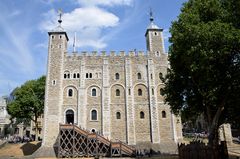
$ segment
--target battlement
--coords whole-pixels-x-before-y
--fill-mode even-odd
[[[66,57],[67,56],[74,56],[72,57],[77,56],[104,56],[102,57],[109,56],[122,56],[120,57],[129,56],[144,56],[148,55],[144,53],[146,52],[142,51],[134,52],[136,51],[130,51],[126,53],[125,51],[118,51],[120,52],[112,51],[108,52],[104,51],[97,52],[97,51],[88,52],[86,51],[82,51],[80,52],[71,52],[73,53],[65,52]]]
[[[147,56],[148,54],[143,51],[137,51],[139,52],[134,51],[130,51],[126,53],[125,51],[118,51],[120,52],[112,51],[108,52],[104,51],[96,52],[98,51],[86,52],[88,51],[83,51],[81,52],[76,52],[68,53],[70,52],[65,52],[65,57],[69,58],[74,57],[72,58],[77,57],[87,57],[85,56],[90,57],[88,56],[93,57],[95,56],[100,57],[132,57],[139,56],[144,57],[142,56]]]

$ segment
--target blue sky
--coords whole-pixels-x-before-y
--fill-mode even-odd
[[[46,73],[47,53],[48,36],[47,32],[53,29],[57,26],[58,13],[57,12],[60,7],[63,10],[62,25],[67,32],[70,40],[68,44],[69,53],[73,51],[72,45],[73,45],[74,32],[76,32],[77,38],[77,51],[100,51],[104,50],[108,52],[113,50],[117,52],[122,51],[137,50],[146,51],[146,46],[144,34],[149,23],[149,8],[152,7],[155,24],[164,29],[165,46],[166,52],[169,46],[168,39],[170,35],[168,31],[172,21],[176,19],[180,12],[181,4],[187,0],[1,0],[0,3],[0,88],[0,96],[9,94],[15,87],[19,86],[28,80],[35,79]]]

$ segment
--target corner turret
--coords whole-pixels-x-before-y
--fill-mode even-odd
[[[154,22],[154,20],[152,10],[150,10],[150,22],[149,26],[148,26],[145,34],[147,47],[148,55],[151,56],[159,56],[163,53],[165,52],[164,45],[164,41],[162,31],[163,33],[163,29],[158,27]]]
[[[67,46],[68,38],[67,34],[61,26],[62,21],[61,19],[62,13],[60,10],[59,15],[58,26],[53,30],[47,33],[49,34],[48,55],[47,75],[46,82],[45,100],[44,109],[44,115],[45,119],[44,124],[44,136],[42,145],[43,145],[52,149],[53,152],[52,146],[57,140],[57,135],[59,130],[59,126],[60,120],[59,116],[61,116],[61,105],[59,99],[61,99],[62,95],[62,85],[63,71],[64,55],[67,50]]]

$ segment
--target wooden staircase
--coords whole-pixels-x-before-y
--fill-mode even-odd
[[[96,133],[92,133],[87,131],[80,128],[75,125],[60,124],[59,142],[58,151],[58,156],[59,158],[72,157],[97,157],[101,156],[108,157],[120,157],[124,156],[133,157],[135,156],[135,148],[132,147],[122,142],[113,142],[104,137],[103,136]]]

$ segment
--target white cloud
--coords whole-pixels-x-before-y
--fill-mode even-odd
[[[115,26],[118,24],[119,18],[113,14],[106,11],[102,9],[95,7],[90,7],[86,8],[78,8],[69,13],[64,14],[63,17],[64,20],[63,27],[70,30],[74,30],[78,31],[81,30],[86,27],[99,27],[97,28],[111,27]]]
[[[124,5],[132,5],[133,1],[134,0],[78,0],[78,3],[85,6],[99,6],[97,5],[104,6],[109,6]]]
[[[102,40],[100,40],[102,35],[102,29],[113,27],[117,26],[119,22],[119,18],[115,15],[101,8],[100,8],[92,6],[91,7],[79,8],[77,8],[72,11],[68,13],[64,13],[62,17],[63,23],[62,21],[62,26],[67,32],[70,38],[70,44],[72,43],[72,39],[74,32],[78,32],[76,33],[81,36],[78,37],[78,46],[87,46],[99,49],[106,47],[108,45]],[[46,14],[44,15],[46,20],[42,22],[41,27],[42,31],[49,31],[55,28],[59,24],[56,24],[57,19],[57,13],[55,10],[51,10]]]

